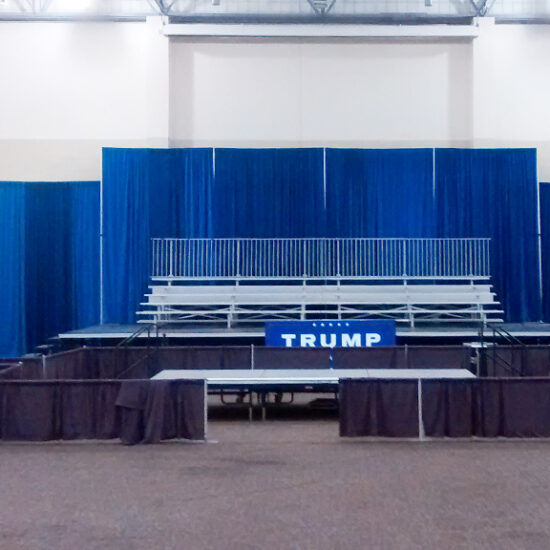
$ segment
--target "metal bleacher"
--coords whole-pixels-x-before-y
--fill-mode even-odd
[[[228,329],[240,323],[251,323],[282,319],[390,319],[413,326],[418,323],[436,323],[445,322],[486,324],[501,321],[502,311],[490,284],[488,239],[153,239],[152,257],[153,261],[150,290],[138,314],[143,323],[223,323]]]

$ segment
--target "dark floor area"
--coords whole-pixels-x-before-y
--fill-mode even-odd
[[[4,443],[0,445],[0,546],[1,550],[128,549],[228,550],[271,549],[327,550],[348,549],[550,549],[550,441],[390,441],[340,440],[336,421],[286,420],[251,423],[235,420],[210,422],[210,444],[169,442],[154,446],[125,447],[115,442],[91,442],[28,444]]]

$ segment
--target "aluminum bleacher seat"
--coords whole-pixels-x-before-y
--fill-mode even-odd
[[[321,264],[313,275],[299,276],[291,272],[277,273],[265,271],[256,267],[243,276],[232,272],[220,274],[220,267],[227,252],[226,248],[216,251],[214,244],[192,273],[177,267],[180,254],[172,249],[168,255],[174,256],[169,268],[154,271],[150,288],[139,312],[140,322],[155,323],[223,323],[229,328],[238,323],[250,323],[281,319],[391,319],[413,326],[417,323],[462,322],[477,323],[498,322],[503,312],[488,281],[489,277],[480,266],[488,265],[488,259],[473,247],[475,239],[461,239],[467,245],[462,254],[468,253],[470,259],[480,255],[479,266],[472,260],[464,269],[450,261],[444,272],[437,262],[429,261],[430,273],[423,265],[421,273],[399,276],[403,269],[403,259],[413,255],[408,248],[412,239],[405,239],[403,245],[404,255],[398,250],[385,251],[400,257],[400,265],[394,258],[389,262],[391,271],[379,261],[376,266],[377,273],[373,275],[369,266],[353,266],[353,276],[340,275],[340,265],[333,268],[335,254],[328,249],[324,259],[328,267]],[[249,261],[251,265],[279,264],[280,258],[260,247],[251,247],[246,253],[252,257],[235,268],[235,272]],[[300,256],[301,265],[308,263]],[[292,257],[285,262],[297,261]],[[458,255],[454,262],[460,264]],[[211,268],[212,263],[216,263],[216,269]],[[238,262],[243,261],[242,252]],[[415,248],[414,254],[421,256]],[[194,256],[200,255],[193,249]]]
[[[144,320],[156,322],[224,322],[229,327],[239,322],[262,322],[273,319],[353,319],[386,318],[414,325],[418,322],[450,321],[459,322],[469,321],[494,322],[502,312],[490,285],[412,285],[397,284],[393,285],[343,284],[250,285],[241,283],[221,286],[205,285],[153,285],[139,314]]]

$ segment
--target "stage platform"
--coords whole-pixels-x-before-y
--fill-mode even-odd
[[[249,344],[264,345],[264,328],[259,326],[231,328],[195,325],[152,327],[149,333],[142,324],[104,324],[60,334],[56,338],[61,345],[114,343],[131,337],[138,331],[143,331],[136,336],[136,343],[153,338],[169,339],[172,343],[195,344]],[[398,344],[417,343],[428,343],[432,341],[436,343],[475,341],[479,340],[480,332],[479,327],[446,324],[414,327],[397,327]],[[546,343],[550,341],[550,323],[500,323],[498,326],[517,338],[531,342]],[[484,328],[484,337],[492,338],[492,328]]]
[[[337,389],[340,379],[409,379],[419,380],[428,379],[460,379],[475,378],[474,374],[466,369],[258,369],[236,370],[179,370],[163,370],[151,378],[155,380],[192,380],[197,379],[206,380],[209,388],[216,389],[240,389],[250,391],[257,391],[276,390],[287,391],[291,388],[296,391],[302,389]]]

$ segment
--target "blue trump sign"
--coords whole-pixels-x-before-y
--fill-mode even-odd
[[[265,346],[284,347],[323,347],[327,348],[340,347],[359,347],[388,346],[395,345],[396,339],[395,321],[391,320],[317,320],[313,321],[274,321],[265,323]]]

